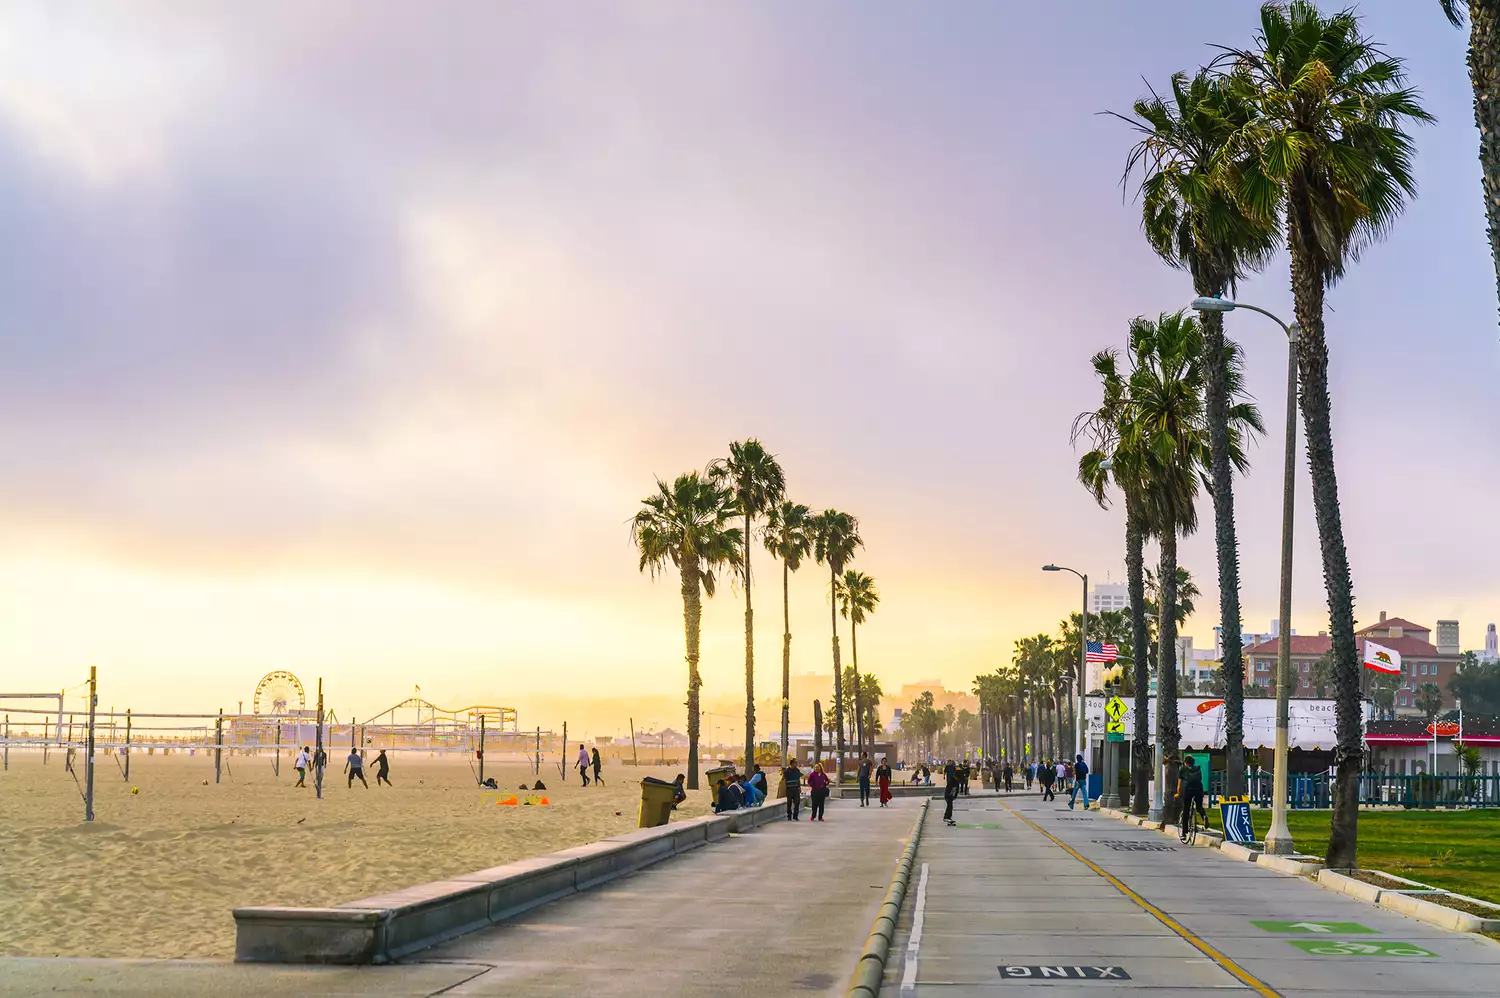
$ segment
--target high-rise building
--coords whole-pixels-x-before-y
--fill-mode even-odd
[[[1457,655],[1461,652],[1459,630],[1459,622],[1455,620],[1437,620],[1436,625],[1436,640],[1435,645],[1440,654],[1446,654]]]
[[[1114,611],[1123,610],[1129,607],[1128,587],[1123,583],[1104,583],[1095,585],[1091,590],[1089,596],[1089,607],[1090,613],[1098,614],[1107,611]]]
[[[1497,629],[1495,623],[1490,623],[1487,628],[1483,656],[1484,661],[1495,661],[1500,660],[1500,641],[1497,641]]]

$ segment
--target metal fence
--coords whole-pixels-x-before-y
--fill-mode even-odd
[[[1360,806],[1397,806],[1411,808],[1455,807],[1500,808],[1500,776],[1428,775],[1391,775],[1368,773],[1359,777]],[[1325,809],[1331,807],[1333,799],[1332,782],[1327,774],[1290,774],[1288,780],[1288,807],[1295,809]],[[1247,774],[1247,789],[1252,802],[1258,806],[1270,808],[1274,791],[1272,774],[1262,770]],[[1223,772],[1215,772],[1210,783],[1209,794],[1214,804],[1224,792],[1225,780]]]

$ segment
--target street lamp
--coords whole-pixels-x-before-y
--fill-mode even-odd
[[[1282,327],[1288,339],[1288,354],[1281,566],[1277,698],[1277,719],[1273,784],[1273,811],[1272,824],[1264,843],[1265,852],[1274,855],[1288,855],[1294,853],[1294,844],[1286,820],[1288,751],[1289,747],[1289,706],[1291,679],[1291,596],[1293,549],[1292,535],[1295,488],[1295,471],[1297,366],[1296,349],[1299,329],[1295,323],[1290,325],[1265,309],[1219,297],[1197,297],[1190,306],[1198,312],[1227,312],[1243,308],[1265,315]]]
[[[1080,578],[1082,585],[1082,608],[1080,634],[1079,666],[1076,683],[1078,718],[1075,728],[1075,753],[1080,756],[1084,755],[1086,746],[1085,739],[1086,722],[1085,709],[1085,680],[1087,669],[1088,581],[1087,575],[1070,568],[1053,564],[1048,564],[1042,567],[1043,571],[1050,572],[1067,571]],[[1118,795],[1116,791],[1113,804],[1101,799],[1101,806],[1118,806]],[[1084,792],[1085,806],[1087,803],[1087,787]],[[1104,790],[1107,795],[1111,789],[1105,786]]]

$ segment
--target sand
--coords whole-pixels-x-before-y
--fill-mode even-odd
[[[604,788],[580,787],[576,771],[562,784],[555,763],[543,762],[550,807],[484,807],[468,761],[407,752],[392,757],[392,787],[346,787],[344,777],[331,767],[320,802],[311,789],[294,789],[295,774],[286,758],[277,779],[269,757],[227,756],[228,770],[216,786],[212,755],[135,756],[128,785],[113,759],[101,756],[96,769],[96,821],[85,824],[80,792],[55,752],[44,767],[39,755],[11,751],[9,772],[0,772],[0,955],[186,958],[231,958],[234,947],[233,907],[258,904],[321,905],[335,904],[590,842],[637,827],[640,777],[672,778],[674,771],[606,764]],[[507,791],[536,778],[526,765],[491,759],[485,769]],[[694,792],[676,815],[694,817],[709,810],[706,791]]]

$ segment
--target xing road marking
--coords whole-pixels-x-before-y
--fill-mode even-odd
[[[1296,922],[1252,920],[1252,924],[1266,932],[1277,933],[1322,934],[1379,934],[1377,930],[1371,929],[1358,923],[1351,922],[1329,921],[1325,922],[1307,921]]]
[[[1123,968],[1115,967],[1081,966],[1036,966],[1000,965],[998,969],[1002,977],[1007,980],[1028,979],[1045,979],[1054,978],[1131,980],[1130,976]]]
[[[1036,831],[1110,883],[1114,887],[1232,975],[1264,998],[1281,998],[1279,993],[1241,967],[1228,957],[1200,938],[1165,912],[1142,897],[1110,873],[1084,856],[1030,819],[1018,814],[1019,818]]]

